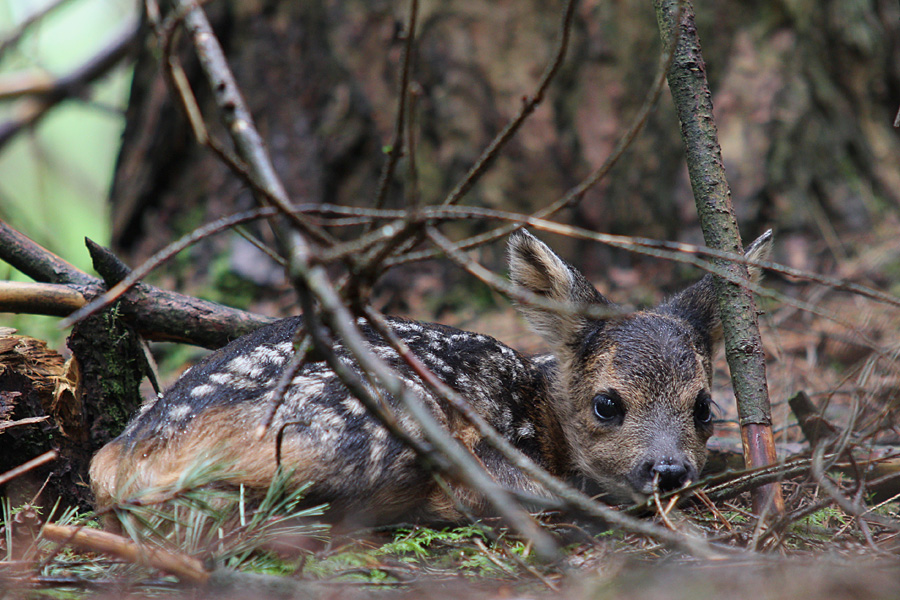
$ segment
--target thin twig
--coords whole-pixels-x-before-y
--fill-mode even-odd
[[[403,148],[403,132],[406,125],[406,112],[408,93],[408,86],[416,33],[418,9],[418,0],[410,0],[410,8],[403,53],[401,60],[401,74],[397,94],[397,111],[393,136],[388,154],[388,158],[379,177],[375,195],[372,205],[376,208],[382,208],[385,203],[389,187],[397,164],[402,154]]]
[[[31,470],[54,460],[58,458],[58,454],[55,450],[51,450],[42,454],[37,457],[26,462],[19,466],[0,475],[0,486],[14,479]]]
[[[563,63],[568,47],[577,0],[568,0],[562,15],[558,44],[553,57],[540,79],[535,93],[528,97],[523,98],[523,104],[517,115],[500,131],[484,150],[470,169],[444,200],[442,204],[447,205],[453,205],[459,202],[496,159],[503,147],[515,134],[521,126],[535,110],[543,100],[547,89]]]
[[[50,416],[46,415],[45,416],[35,417],[28,417],[12,421],[4,421],[0,422],[0,433],[7,429],[20,426],[40,423],[48,420]]]
[[[127,27],[97,53],[71,72],[57,79],[38,98],[28,99],[30,103],[16,118],[0,124],[0,149],[21,130],[33,126],[55,106],[66,99],[80,95],[86,86],[92,83],[107,73],[129,54],[137,39],[139,29],[136,23]]]
[[[237,153],[246,165],[249,172],[266,192],[265,196],[256,195],[258,202],[263,205],[271,203],[299,230],[319,241],[330,243],[332,237],[312,224],[300,218],[288,208],[290,201],[286,190],[275,170],[267,148],[259,133],[228,64],[223,51],[202,8],[192,0],[174,0],[173,4],[176,10],[184,16],[183,23],[193,42],[199,62],[213,92],[219,115],[235,146]],[[298,241],[295,236],[283,234],[279,237],[281,254],[287,258]]]
[[[732,531],[733,529],[730,523],[718,509],[703,490],[695,490],[694,494],[722,523],[726,530]]]
[[[157,252],[138,267],[133,270],[121,281],[103,294],[99,296],[59,323],[59,328],[64,329],[70,327],[81,320],[92,315],[113,303],[154,269],[168,260],[184,249],[209,236],[229,229],[235,225],[253,221],[266,216],[274,216],[278,209],[271,207],[265,207],[239,213],[215,221],[207,225],[196,229]]]
[[[269,402],[266,412],[256,431],[257,439],[262,439],[271,424],[278,409],[281,405],[294,378],[306,364],[309,353],[312,349],[312,340],[301,322],[294,335],[294,351],[290,360],[280,375],[272,394],[272,398]]]
[[[606,176],[643,128],[649,116],[664,88],[667,73],[673,57],[678,38],[677,34],[664,49],[660,59],[654,81],[646,95],[643,103],[626,130],[619,138],[611,153],[602,164],[591,172],[587,177],[556,201],[535,213],[534,218],[546,218],[565,208],[576,205],[590,189]],[[501,239],[519,227],[509,225],[485,233],[474,236],[457,244],[461,250],[474,248]],[[409,262],[434,258],[437,254],[428,250],[416,253],[410,253],[385,262],[388,267]]]

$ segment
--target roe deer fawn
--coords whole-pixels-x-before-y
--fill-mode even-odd
[[[598,319],[526,304],[517,307],[531,326],[549,345],[552,354],[528,358],[487,335],[391,317],[390,326],[428,368],[457,392],[506,439],[548,471],[603,492],[612,501],[632,500],[652,493],[655,485],[667,492],[696,479],[706,460],[706,443],[712,432],[710,387],[714,352],[722,338],[711,274],[653,309]],[[301,316],[266,326],[229,344],[190,369],[162,396],[145,407],[120,436],[101,449],[92,461],[90,478],[100,509],[140,489],[173,484],[197,460],[218,460],[227,466],[220,483],[263,492],[276,474],[276,432],[283,428],[281,458],[297,483],[313,482],[306,495],[310,503],[329,502],[332,511],[374,524],[401,520],[456,521],[462,518],[409,448],[395,438],[354,398],[324,362],[308,362],[294,377],[266,435],[258,440],[255,432],[272,399],[279,376],[293,353],[292,339]],[[509,264],[513,285],[559,303],[613,306],[582,274],[524,230],[510,237]],[[438,419],[474,454],[497,481],[509,487],[540,493],[541,489],[504,458],[420,381],[391,346],[363,324],[361,329],[372,347],[428,405]],[[766,257],[772,241],[770,231],[751,244],[746,255],[751,261]],[[351,356],[340,344],[334,351],[351,366]],[[469,497],[475,510],[482,509],[477,498]],[[759,269],[751,266],[751,275],[758,279]]]

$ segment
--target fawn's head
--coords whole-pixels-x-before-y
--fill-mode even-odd
[[[706,460],[706,442],[713,432],[710,389],[713,357],[722,337],[712,277],[708,276],[652,310],[623,314],[590,284],[584,276],[529,233],[522,231],[509,239],[510,274],[514,285],[559,305],[607,308],[610,314],[592,317],[522,302],[519,309],[534,330],[548,342],[558,361],[560,390],[555,407],[576,471],[600,484],[612,500],[631,500],[653,492],[654,485],[667,492],[696,479]],[[769,232],[751,244],[746,257],[755,261],[764,258],[770,249],[771,236]],[[760,269],[751,267],[751,278],[758,279]]]

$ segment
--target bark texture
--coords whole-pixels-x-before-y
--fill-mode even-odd
[[[660,31],[664,40],[679,36],[668,78],[669,85],[681,125],[690,180],[706,245],[711,248],[742,255],[743,247],[720,148],[705,65],[695,24],[694,11],[691,1],[657,0],[656,5]],[[766,367],[753,293],[736,282],[717,277],[715,281],[719,312],[723,326],[725,353],[730,369],[740,420],[747,468],[759,467],[775,463],[775,449],[771,426],[771,413],[766,376]],[[758,489],[754,504],[758,512],[771,499],[777,512],[783,512],[784,508],[780,490],[776,485]],[[740,280],[749,281],[748,269],[744,264],[717,261],[720,268]]]
[[[821,246],[832,227],[862,231],[900,204],[900,179],[894,167],[900,144],[891,127],[900,90],[900,6],[891,0],[757,3],[729,0],[702,6],[697,17],[720,136],[739,221],[749,237],[775,225],[781,241],[801,245],[808,254],[824,248],[840,253],[840,245]],[[275,166],[292,200],[370,205],[394,125],[406,3],[322,0],[250,3],[223,0],[207,5],[254,119],[270,149]],[[422,5],[412,80],[422,89],[415,108],[422,204],[441,200],[532,90],[552,53],[562,2],[509,3],[453,0]],[[615,3],[587,0],[579,4],[569,56],[547,99],[463,203],[528,211],[553,201],[605,158],[641,102],[652,77],[660,46],[652,9],[637,0]],[[187,124],[170,99],[150,33],[137,66],[127,126],[112,195],[116,247],[134,265],[178,234],[223,214],[253,205],[250,193],[214,157],[191,142]],[[673,104],[665,96],[646,128],[609,176],[565,217],[594,230],[700,242]],[[290,295],[238,296],[239,279],[278,286],[282,272],[240,237],[222,236],[195,250],[174,271],[175,282],[189,292],[212,282],[234,303],[264,302],[268,314],[291,313]],[[613,253],[594,245],[578,259],[591,276],[601,276]],[[191,52],[180,49],[202,109],[210,115],[211,95],[190,66]],[[397,288],[408,282],[408,277],[388,274],[384,288]],[[387,195],[394,206],[403,200],[399,182]],[[574,257],[576,241],[557,245],[564,254]],[[620,264],[633,260],[629,255],[613,255]]]

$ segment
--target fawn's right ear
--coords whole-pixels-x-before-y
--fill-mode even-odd
[[[711,356],[715,353],[722,340],[722,324],[720,319],[713,275],[708,274],[699,281],[684,290],[658,307],[658,311],[676,315],[688,321],[693,327],[700,338],[707,354]],[[751,263],[767,261],[771,252],[773,236],[772,231],[768,230],[745,249],[745,259]],[[762,278],[762,270],[758,265],[748,264],[748,270],[751,281],[755,283]]]
[[[511,280],[515,286],[549,300],[574,307],[587,304],[612,305],[581,273],[558,256],[545,244],[525,230],[521,230],[511,236],[508,245],[508,257]],[[519,302],[517,307],[534,331],[543,337],[558,355],[576,339],[582,336],[586,327],[593,325],[596,321],[580,315],[563,312]]]

